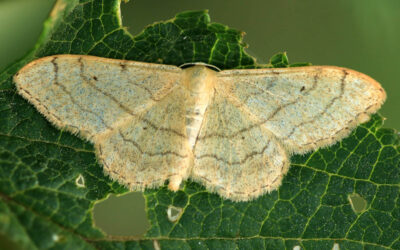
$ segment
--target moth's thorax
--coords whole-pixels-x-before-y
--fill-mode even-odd
[[[189,97],[186,101],[186,130],[189,144],[193,150],[203,119],[205,111],[214,93],[214,87],[216,80],[216,72],[204,66],[193,66],[195,67],[188,68],[184,70],[184,81],[182,81],[185,85],[189,92]]]

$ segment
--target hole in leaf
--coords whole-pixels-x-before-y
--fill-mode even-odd
[[[153,241],[153,246],[154,250],[160,250],[161,249],[158,241],[156,240]]]
[[[354,193],[349,195],[348,194],[348,199],[354,212],[356,213],[360,213],[364,211],[367,205],[367,204],[366,200],[359,195],[360,194]]]
[[[85,180],[83,176],[81,175],[83,174],[79,174],[75,181],[76,186],[78,186],[80,188],[84,188],[85,186]]]
[[[169,205],[167,211],[167,215],[170,222],[176,222],[180,217],[182,215],[183,209],[179,207],[174,207],[176,206]]]
[[[57,240],[58,242],[60,238],[58,234],[53,234],[52,237],[53,241],[57,242]]]
[[[96,226],[108,235],[117,236],[143,236],[149,227],[150,226],[145,211],[145,201],[141,192],[132,192],[127,194],[119,196],[112,194],[106,199],[95,204],[93,211],[94,222]]]
[[[55,242],[65,242],[67,240],[65,236],[61,234],[54,233],[52,236],[52,240]]]
[[[338,243],[334,243],[332,250],[340,250],[339,244]]]
[[[301,247],[297,245],[293,247],[293,250],[301,250]]]

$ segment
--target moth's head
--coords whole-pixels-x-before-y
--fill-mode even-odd
[[[213,68],[210,69],[207,64],[201,63],[197,63],[195,64],[186,64],[183,69],[184,74],[183,75],[183,85],[186,86],[188,90],[196,92],[203,92],[212,89],[215,84],[216,80],[216,75],[218,72]]]

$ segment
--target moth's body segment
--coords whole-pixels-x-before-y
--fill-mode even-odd
[[[215,71],[211,70],[204,66],[197,65],[190,68],[184,69],[183,77],[186,78],[182,81],[189,92],[188,100],[187,98],[186,103],[186,131],[190,147],[193,150],[196,140],[200,130],[200,127],[204,118],[204,114],[209,103],[214,94],[214,87],[217,80]]]
[[[177,190],[182,180],[190,178],[205,185],[208,190],[235,201],[247,201],[278,188],[290,165],[290,154],[303,153],[333,144],[347,135],[359,124],[368,120],[370,115],[378,110],[386,98],[386,94],[380,85],[370,77],[350,69],[328,66],[319,66],[276,69],[228,70],[217,72],[200,65],[185,69],[172,66],[76,55],[59,55],[38,59],[25,66],[14,77],[18,91],[57,127],[79,134],[94,144],[99,161],[108,175],[133,190],[162,186],[168,179],[170,190]]]

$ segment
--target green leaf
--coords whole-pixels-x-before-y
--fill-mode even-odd
[[[278,68],[287,67],[289,66],[289,62],[286,51],[282,53],[278,53],[272,56],[269,61],[272,66]]]
[[[0,74],[0,233],[26,249],[111,249],[154,248],[158,243],[162,249],[229,249],[233,248],[258,249],[264,248],[273,249],[292,248],[297,245],[305,249],[329,249],[337,242],[341,249],[379,249],[400,248],[400,201],[399,197],[400,169],[399,138],[396,131],[382,128],[383,117],[376,115],[367,123],[359,126],[349,137],[334,145],[305,155],[292,156],[292,165],[279,190],[263,196],[253,201],[235,203],[208,192],[198,184],[188,181],[182,189],[175,193],[168,191],[166,187],[145,192],[147,212],[152,225],[144,239],[111,239],[94,227],[91,213],[94,203],[112,193],[120,194],[128,191],[104,175],[95,157],[92,145],[65,131],[57,130],[29,104],[16,93],[12,77],[23,65],[39,57],[56,54],[87,54],[105,57],[178,65],[188,62],[205,62],[221,68],[284,67],[299,66],[289,64],[286,54],[279,54],[272,57],[270,65],[259,65],[244,51],[245,45],[242,41],[242,33],[220,24],[211,23],[207,11],[183,12],[171,20],[150,25],[141,33],[133,37],[121,26],[119,0],[59,0],[45,25],[42,36],[30,53]],[[178,221],[169,222],[166,210],[171,206],[183,209]],[[356,196],[366,203],[359,210],[353,210]]]
[[[288,67],[294,67],[311,66],[311,63],[304,62],[300,62],[292,64],[289,64],[289,60],[286,52],[281,52],[272,56],[269,61],[269,65],[263,65],[267,67],[281,68]]]

